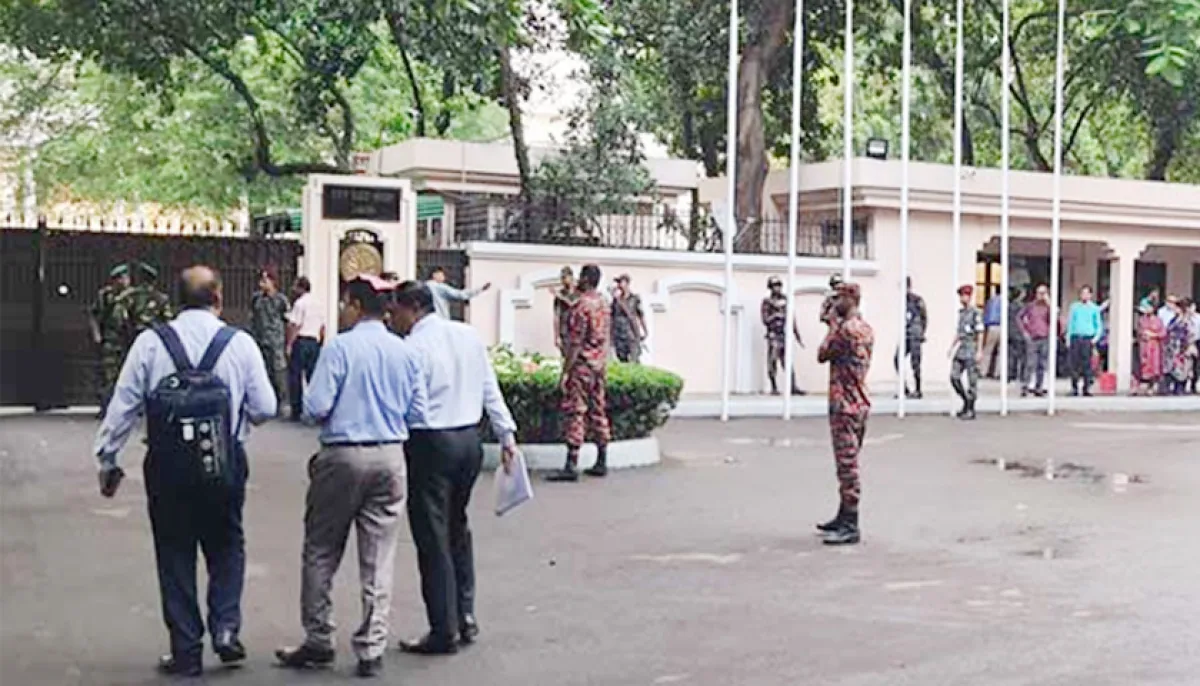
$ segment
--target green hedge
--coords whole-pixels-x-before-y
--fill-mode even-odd
[[[518,426],[518,443],[561,443],[563,439],[561,429],[560,390],[561,360],[533,355],[516,355],[506,348],[498,348],[490,352],[501,390]],[[683,386],[681,376],[653,367],[610,361],[608,366],[607,387],[607,405],[612,431],[612,440],[645,438],[666,422],[679,399]],[[485,420],[487,440],[494,440]]]

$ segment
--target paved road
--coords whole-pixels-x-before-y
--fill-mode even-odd
[[[864,458],[864,545],[848,550],[823,549],[810,526],[834,510],[834,485],[824,423],[818,420],[674,421],[663,433],[667,461],[658,468],[616,474],[605,482],[539,487],[537,501],[498,521],[487,512],[488,484],[482,482],[474,505],[483,643],[452,659],[424,659],[391,653],[384,684],[578,685],[1111,686],[1200,684],[1200,427],[1192,414],[985,418],[971,426],[936,417],[873,421]],[[0,419],[0,682],[2,686],[159,683],[149,666],[164,646],[143,496],[133,481],[112,502],[98,498],[86,452],[95,423],[78,417]],[[245,606],[251,661],[242,671],[208,673],[209,684],[339,684],[352,678],[346,635],[337,670],[296,676],[269,666],[273,647],[299,637],[297,599],[304,463],[314,444],[309,430],[279,424],[257,433],[251,442],[252,488],[247,512],[250,567]],[[398,631],[416,634],[423,620],[407,533],[398,564],[393,617]],[[357,623],[352,567],[339,575],[335,608],[343,628]],[[1040,472],[1049,456],[1062,476],[1050,482]],[[1134,481],[1121,492],[1112,485],[1118,472]],[[1004,471],[983,462],[999,458],[1016,468]]]

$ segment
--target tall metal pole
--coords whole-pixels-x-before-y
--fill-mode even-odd
[[[905,417],[906,387],[905,363],[907,356],[907,325],[908,303],[907,282],[908,276],[910,163],[911,69],[912,35],[911,28],[912,0],[904,0],[904,22],[902,48],[901,174],[900,217],[900,290],[901,294],[900,313],[899,346],[897,365],[897,415],[900,419]]]
[[[1049,389],[1047,414],[1053,416],[1056,410],[1057,364],[1058,343],[1057,326],[1059,319],[1059,308],[1061,284],[1060,265],[1061,241],[1061,189],[1063,142],[1065,49],[1064,45],[1066,0],[1058,0],[1055,87],[1053,185],[1052,192],[1052,222],[1050,283],[1050,319],[1048,365]]]
[[[786,321],[784,334],[786,343],[785,352],[785,376],[787,387],[785,394],[783,416],[784,420],[790,420],[792,415],[792,385],[795,354],[794,343],[790,340],[795,320],[795,282],[799,204],[799,181],[801,114],[803,75],[804,25],[803,18],[804,0],[796,0],[793,36],[794,40],[790,172],[789,193],[788,263]]]
[[[846,0],[845,14],[844,61],[843,71],[844,93],[844,108],[843,119],[844,135],[843,166],[843,241],[842,250],[843,266],[842,275],[844,280],[849,281],[851,276],[851,266],[853,211],[852,188],[853,183],[852,164],[854,153],[853,109],[854,105],[855,66],[854,57],[854,35],[853,22],[854,4],[853,0]]]
[[[1000,339],[999,346],[1001,393],[1000,412],[1002,417],[1008,415],[1008,358],[1007,354],[1010,262],[1009,245],[1010,162],[1010,97],[1009,86],[1011,66],[1010,41],[1010,15],[1009,0],[1003,0],[1002,35],[1002,77],[1001,128],[1002,183],[1001,196],[1001,304]]]
[[[738,102],[737,94],[738,84],[738,51],[739,45],[738,0],[730,0],[729,29],[727,119],[727,149],[726,153],[728,184],[728,195],[727,220],[723,238],[724,256],[724,293],[721,408],[721,421],[727,421],[729,417],[730,392],[732,369],[733,339],[732,335],[733,285],[733,271],[732,267],[734,235],[737,231],[736,208],[736,170]]]
[[[962,199],[963,138],[964,62],[964,0],[957,0],[956,19],[955,84],[954,109],[954,171],[952,212],[953,234],[953,249],[952,262],[953,276],[951,284],[952,289],[958,289],[961,269]],[[954,414],[953,403],[949,414]]]

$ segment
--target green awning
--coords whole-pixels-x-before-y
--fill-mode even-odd
[[[419,194],[417,200],[417,219],[420,220],[443,218],[444,214],[444,199],[441,195],[433,194]]]

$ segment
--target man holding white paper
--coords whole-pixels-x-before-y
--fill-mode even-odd
[[[485,410],[502,448],[502,458],[505,468],[512,464],[517,452],[515,437],[516,426],[502,396],[484,344],[472,327],[437,316],[433,296],[427,285],[408,280],[395,291],[391,322],[418,355],[418,364],[427,381],[428,401],[422,417],[413,419],[411,437],[404,447],[409,471],[408,515],[418,558],[422,591],[430,627],[428,635],[412,643],[401,643],[401,650],[425,656],[456,653],[459,645],[472,643],[480,631],[474,615],[475,582],[471,533],[468,526],[467,507],[482,464],[482,445],[477,427]]]

